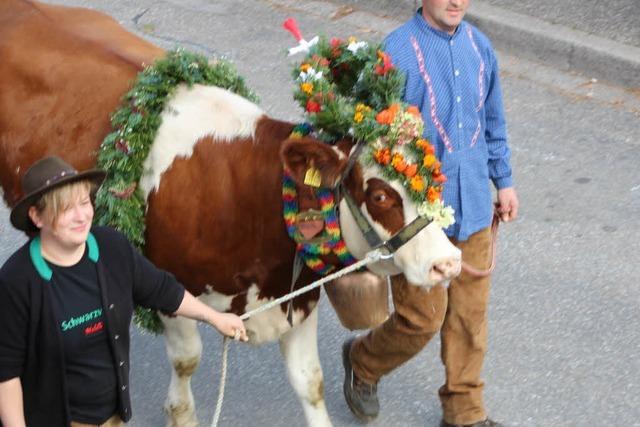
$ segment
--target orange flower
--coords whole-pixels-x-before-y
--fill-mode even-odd
[[[407,165],[402,155],[398,153],[397,153],[393,155],[393,157],[391,163],[395,170],[401,173],[406,169]]]
[[[390,125],[394,120],[396,115],[400,108],[399,104],[392,104],[390,107],[382,111],[376,115],[376,121],[381,124],[385,124]]]
[[[439,168],[438,170],[434,171],[432,174],[433,181],[436,183],[441,184],[445,183],[447,180],[446,176],[440,172]]]
[[[425,139],[421,138],[416,141],[416,146],[421,149],[426,153],[424,154],[435,154],[435,148]]]
[[[411,177],[410,184],[412,189],[417,192],[422,192],[424,189],[424,183],[423,178],[419,175],[415,175],[412,179]]]
[[[300,87],[301,91],[309,95],[311,95],[313,92],[313,84],[309,82],[305,82],[300,85]]]
[[[417,171],[417,165],[413,164],[409,164],[404,171],[405,176],[406,176],[409,178],[411,178],[416,175]]]
[[[393,118],[390,113],[389,110],[383,110],[376,115],[376,121],[381,124],[391,125]]]
[[[380,149],[375,152],[374,157],[377,162],[385,166],[389,164],[391,160],[391,156],[390,152],[388,148],[383,148],[385,149]]]
[[[416,106],[411,105],[411,106],[408,107],[406,111],[410,114],[416,117],[421,117],[421,114],[419,110]]]
[[[441,195],[439,190],[431,186],[430,186],[427,191],[427,200],[431,203],[435,202],[435,201],[440,199]]]
[[[311,67],[311,65],[307,63],[304,63],[300,65],[300,70],[303,72],[307,72]]]
[[[436,157],[434,155],[430,154],[429,154],[425,156],[423,160],[423,165],[427,168],[431,168],[437,161]]]

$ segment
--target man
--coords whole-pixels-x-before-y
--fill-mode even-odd
[[[444,203],[454,208],[456,223],[444,231],[462,252],[463,261],[481,270],[490,264],[491,224],[493,209],[490,181],[497,190],[500,218],[506,222],[515,219],[518,213],[518,199],[512,183],[510,159],[496,57],[489,40],[463,19],[470,0],[422,0],[422,6],[413,18],[390,34],[385,41],[385,49],[395,65],[406,74],[404,101],[420,108],[425,124],[425,134],[435,146],[442,165],[442,171],[448,178],[443,191]],[[436,333],[441,329],[442,359],[446,372],[446,381],[439,391],[443,412],[442,426],[500,426],[487,417],[482,398],[483,384],[480,377],[487,341],[487,309],[490,277],[478,277],[463,271],[459,277],[451,281],[449,288],[437,287],[428,291],[395,278],[392,285],[395,311],[389,320],[363,337],[347,340],[343,346],[345,373],[344,394],[350,409],[362,420],[371,420],[378,415],[377,383],[379,379],[417,354]]]

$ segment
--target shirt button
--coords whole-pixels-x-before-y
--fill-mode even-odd
[[[459,96],[456,97],[456,102],[459,103],[461,102],[461,97]]]
[[[124,366],[124,361],[120,361],[119,364],[120,367]]]
[[[458,128],[460,129],[464,126],[463,125],[460,121],[458,124]]]
[[[456,69],[454,72],[455,77],[456,76],[459,76],[460,72],[459,74],[459,70]]]
[[[119,335],[117,333],[114,337],[115,340],[118,340],[119,339]]]
[[[110,309],[108,310],[113,310],[114,308],[114,304],[112,304],[114,303],[110,304],[108,308]]]
[[[127,388],[126,384],[125,386],[124,384],[121,389],[123,390],[121,391],[125,391]]]
[[[452,40],[450,40],[449,43],[452,47],[454,43],[454,41]]]

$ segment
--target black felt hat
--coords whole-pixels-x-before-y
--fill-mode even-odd
[[[60,158],[55,156],[51,156],[40,160],[33,164],[27,171],[22,179],[22,190],[24,197],[18,201],[11,211],[10,220],[13,226],[18,229],[24,231],[34,231],[35,227],[29,217],[28,212],[29,208],[36,203],[41,196],[50,190],[64,185],[83,180],[88,180],[93,181],[99,186],[105,178],[106,174],[103,170],[94,169],[80,172]]]

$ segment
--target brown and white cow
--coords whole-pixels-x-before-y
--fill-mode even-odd
[[[179,87],[162,116],[162,124],[146,161],[140,185],[147,197],[146,255],[157,265],[172,272],[188,289],[216,309],[244,313],[289,292],[295,248],[286,231],[282,216],[281,186],[284,163],[299,182],[311,161],[320,169],[324,185],[332,185],[345,167],[352,144],[346,141],[334,148],[312,138],[289,140],[293,124],[272,119],[253,103],[220,88],[195,85]],[[50,6],[23,0],[3,0],[0,4],[0,180],[6,202],[11,205],[20,198],[19,181],[26,167],[44,155],[57,154],[81,170],[93,166],[99,145],[109,130],[109,116],[139,69],[163,54],[162,50],[127,32],[111,19],[93,11]],[[293,300],[293,326],[287,320],[287,303],[247,320],[246,324],[252,345],[279,339],[292,385],[302,403],[308,424],[318,426],[331,425],[323,399],[323,381],[316,342],[318,289]],[[436,224],[431,224],[398,250],[393,258],[370,269],[420,286],[431,287],[458,273],[461,255]],[[166,345],[173,372],[165,405],[169,426],[196,426],[195,408],[189,380],[200,361],[202,346],[194,321],[163,316]],[[345,181],[348,189],[382,239],[386,239],[417,217],[416,207],[399,183],[386,181],[376,169],[356,165]],[[362,257],[369,249],[347,208],[341,205],[341,227],[346,244],[355,257]],[[317,201],[300,185],[302,208],[317,207]],[[296,288],[318,278],[305,267]]]

